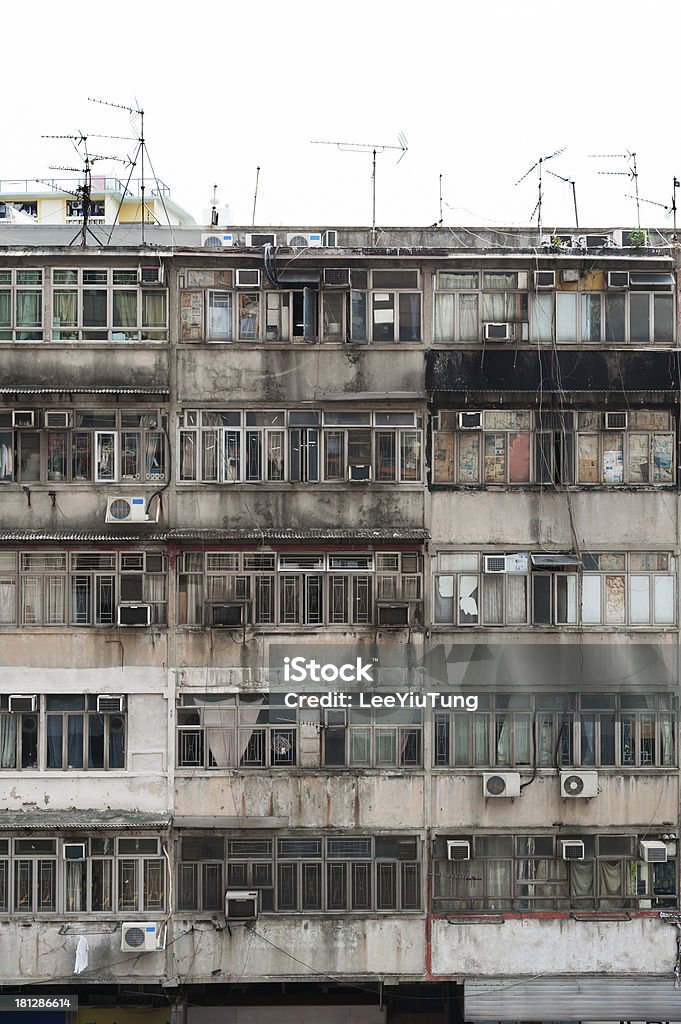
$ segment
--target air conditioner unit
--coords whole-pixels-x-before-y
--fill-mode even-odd
[[[86,843],[67,843],[65,842],[62,847],[63,859],[67,861],[84,861],[86,858]]]
[[[323,240],[321,231],[311,233],[293,233],[287,234],[287,246],[304,248],[307,247],[321,247]]]
[[[520,796],[520,774],[515,772],[508,773],[487,773],[483,774],[483,794],[485,799],[492,798],[514,798]]]
[[[482,412],[458,412],[458,424],[460,429],[481,429],[482,425]]]
[[[458,840],[447,840],[447,855],[449,860],[470,860],[470,842]]]
[[[97,713],[119,713],[123,712],[125,699],[124,695],[106,694],[97,695]]]
[[[20,428],[31,427],[35,427],[35,412],[30,410],[12,410],[12,426]]]
[[[561,840],[561,856],[563,860],[585,860],[585,849],[583,841],[579,840]]]
[[[626,248],[636,247],[637,248],[641,248],[641,246],[634,246],[631,239],[631,235],[635,233],[636,235],[643,234],[645,238],[644,246],[648,244],[648,232],[635,228],[631,228],[629,229],[618,229],[613,232],[613,237],[617,245]]]
[[[112,523],[146,522],[150,519],[146,509],[146,498],[139,496],[109,496],[107,500],[107,505],[105,522]]]
[[[555,288],[555,271],[551,270],[534,271],[534,284],[536,290],[551,289]]]
[[[578,269],[574,269],[561,270],[561,279],[563,283],[578,283],[580,279],[580,273]]]
[[[583,247],[588,249],[599,248],[611,248],[615,246],[615,243],[611,234],[588,234],[584,236],[580,236],[580,243],[583,239]]]
[[[628,418],[627,412],[605,412],[605,429],[610,430],[621,430],[627,428]]]
[[[485,340],[494,341],[507,341],[512,340],[511,335],[511,323],[504,323],[488,322],[484,324],[484,336]]]
[[[207,624],[213,627],[230,627],[243,625],[248,621],[247,610],[247,604],[244,602],[224,602],[222,603],[212,603],[208,605]]]
[[[484,555],[484,573],[506,573],[506,555]]]
[[[237,269],[235,277],[236,278],[235,283],[237,287],[260,287],[260,269]]]
[[[365,465],[348,465],[348,480],[352,482],[369,482],[372,478],[372,466],[369,464]]]
[[[139,953],[142,952],[162,950],[166,945],[161,937],[161,925],[157,922],[134,922],[122,924],[121,939],[121,950]]]
[[[346,288],[350,286],[350,268],[338,268],[332,267],[323,269],[323,287],[342,287]]]
[[[643,840],[639,842],[639,854],[642,860],[646,862],[657,863],[666,863],[668,859],[668,852],[666,844],[661,841]]]
[[[255,920],[258,915],[258,891],[248,891],[228,890],[225,894],[225,915],[228,920],[238,921]]]
[[[629,271],[608,271],[607,280],[608,289],[615,290],[624,290],[629,288]]]
[[[140,605],[119,605],[117,611],[117,626],[138,627],[142,627],[149,626],[151,621],[151,609],[149,605],[138,604]]]
[[[72,426],[72,414],[70,411],[54,410],[47,410],[44,415],[46,428],[67,428]]]
[[[561,796],[565,798],[591,798],[598,795],[598,775],[597,771],[581,771],[577,772],[567,771],[560,772],[560,780]]]
[[[34,694],[30,695],[25,695],[13,694],[8,696],[8,708],[11,713],[26,713],[38,711],[38,696]]]
[[[208,248],[233,247],[234,243],[234,235],[230,233],[217,233],[204,233],[201,237],[201,246]]]
[[[246,235],[246,245],[250,247],[260,247],[267,244],[276,245],[276,235],[273,233],[250,233]]]
[[[337,238],[337,231],[333,229],[323,232],[322,239],[322,243],[324,247],[337,247],[338,243]]]
[[[156,265],[138,266],[138,283],[142,285],[162,285],[164,282],[164,268],[162,264],[154,264]]]
[[[382,627],[405,627],[409,625],[409,604],[406,602],[377,602],[377,624]]]

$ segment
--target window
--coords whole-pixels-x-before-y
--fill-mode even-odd
[[[128,270],[52,268],[52,341],[166,341],[168,336],[167,325],[167,293],[164,288],[139,285],[137,267]]]
[[[422,713],[419,709],[404,708],[375,710],[371,709],[351,708],[347,710],[328,709],[324,714],[322,763],[326,767],[388,767],[411,768],[420,767],[422,763]]]
[[[166,473],[166,441],[163,423],[165,416],[157,410],[144,411],[107,409],[41,410],[22,410],[23,415],[31,420],[26,428],[19,427],[17,411],[7,410],[0,411],[0,481],[47,482],[67,481],[104,483],[162,481]]]
[[[596,767],[613,768],[673,767],[677,764],[676,737],[676,698],[670,693],[633,694],[559,693],[499,693],[478,695],[478,712],[435,712],[433,724],[433,762],[435,767],[532,768]]]
[[[379,483],[418,483],[422,478],[422,440],[421,419],[415,412],[325,411],[227,411],[187,410],[180,416],[178,480],[223,483],[351,481],[375,481]]]
[[[484,410],[479,413],[475,429],[461,424],[462,412],[441,409],[433,421],[433,484],[486,487],[535,484],[544,485],[570,484],[603,486],[622,485],[637,486],[673,484],[676,476],[674,426],[671,414],[664,410],[633,410],[622,414],[622,429],[608,429],[613,414],[593,411],[534,412],[526,411]]]
[[[528,289],[528,272],[484,271],[441,271],[436,274],[434,337],[435,343],[470,343],[482,340],[525,341],[529,338]],[[506,329],[497,336],[488,325],[503,325]]]
[[[36,696],[36,707],[34,711],[18,710],[7,696],[0,696],[0,768],[16,770],[125,770],[126,714],[124,697],[119,698],[120,708],[112,711],[99,710],[97,695],[67,695],[49,694],[44,696]]]
[[[298,732],[297,711],[272,701],[265,693],[249,694],[184,694],[177,710],[177,763],[179,768],[270,768],[295,766],[297,762]]]
[[[179,580],[178,619],[182,625],[238,625],[247,622],[257,625],[368,625],[374,622],[382,602],[397,602],[413,609],[412,621],[420,619],[422,596],[422,557],[416,552],[381,552],[370,553],[242,552],[185,552],[179,556],[178,567]]]
[[[675,623],[674,573],[670,554],[661,552],[584,553],[581,559],[571,554],[546,555],[523,552],[484,555],[474,552],[443,552],[435,557],[433,623],[463,626],[536,625],[595,625],[618,626],[671,625]]]
[[[43,341],[43,270],[17,268],[0,270],[0,341]]]
[[[388,912],[419,911],[422,905],[420,865],[421,857],[419,840],[413,836],[394,835],[376,836],[313,836],[302,835],[277,838],[186,837],[181,841],[178,892],[179,910],[205,911],[219,908],[218,899],[224,900],[223,879],[227,889],[258,889],[261,912],[299,913],[322,912],[360,913],[369,911]]]
[[[159,624],[167,622],[166,571],[166,558],[164,554],[148,552],[18,552],[0,551],[0,624],[30,626],[112,626],[117,624],[117,609],[119,605],[149,604],[150,622]]]
[[[650,864],[640,860],[639,837],[634,835],[587,834],[489,835],[455,836],[471,843],[471,859],[466,861],[447,860],[447,837],[438,837],[433,843],[433,908],[436,912],[486,910],[634,909],[677,906],[676,885],[676,842],[668,844],[668,859],[666,863]],[[584,843],[584,860],[563,860],[561,841],[574,838]]]

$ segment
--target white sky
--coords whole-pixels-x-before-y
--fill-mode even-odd
[[[681,178],[675,68],[681,6],[673,0],[634,3],[629,0],[489,0],[485,2],[349,0],[333,5],[314,0],[166,3],[152,7],[127,0],[80,8],[33,0],[28,17],[6,20],[0,78],[3,84],[3,147],[0,175],[3,180],[66,175],[49,170],[49,164],[78,165],[68,142],[41,139],[42,134],[128,134],[128,114],[89,103],[88,96],[144,107],[149,152],[156,175],[170,186],[173,199],[201,222],[217,182],[219,202],[230,205],[233,223],[251,223],[256,166],[261,165],[256,224],[336,225],[371,224],[371,156],[310,144],[315,139],[396,145],[399,131],[407,136],[409,151],[397,167],[398,152],[387,151],[377,157],[377,224],[428,226],[439,219],[439,174],[443,174],[444,225],[528,224],[537,199],[537,174],[514,184],[537,159],[565,146],[565,153],[544,166],[575,180],[581,226],[635,226],[634,183],[625,176],[602,176],[598,170],[627,171],[626,159],[589,160],[590,153],[637,153],[640,196],[669,205],[674,174]],[[544,175],[543,227],[574,224],[570,186]],[[134,143],[90,140],[92,152],[133,154]],[[662,208],[641,204],[641,225],[672,225]],[[122,165],[99,163],[95,170],[127,177]]]

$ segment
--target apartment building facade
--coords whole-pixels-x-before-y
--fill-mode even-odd
[[[527,233],[396,229],[371,245],[370,231],[152,229],[142,249],[115,234],[108,248],[70,246],[64,231],[35,228],[35,244],[15,244],[11,226],[0,229],[0,770],[4,796],[0,813],[0,982],[13,996],[77,992],[82,1008],[62,1007],[65,1022],[124,1020],[136,1004],[173,1022],[306,1020],[326,1011],[344,1021],[469,1020],[676,1019],[679,789],[678,741],[679,367],[676,248],[662,235],[637,246],[613,232],[543,241]],[[308,697],[345,689],[325,680],[288,700],[283,657],[318,655],[337,665],[350,659],[377,669],[346,705]],[[87,942],[87,967],[73,975],[79,940]]]

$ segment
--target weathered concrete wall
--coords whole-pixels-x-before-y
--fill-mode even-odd
[[[104,341],[98,344],[83,342],[63,343],[45,341],[36,343],[26,342],[2,345],[3,379],[19,386],[66,389],[72,392],[76,387],[168,387],[168,348],[165,342],[131,342],[124,345]],[[80,408],[113,407],[119,403],[113,395],[81,395],[70,400]],[[124,401],[132,405],[140,403],[140,396],[124,396]],[[160,406],[163,400],[145,396],[145,403],[157,401]],[[36,396],[36,404],[42,404],[47,396]]]

